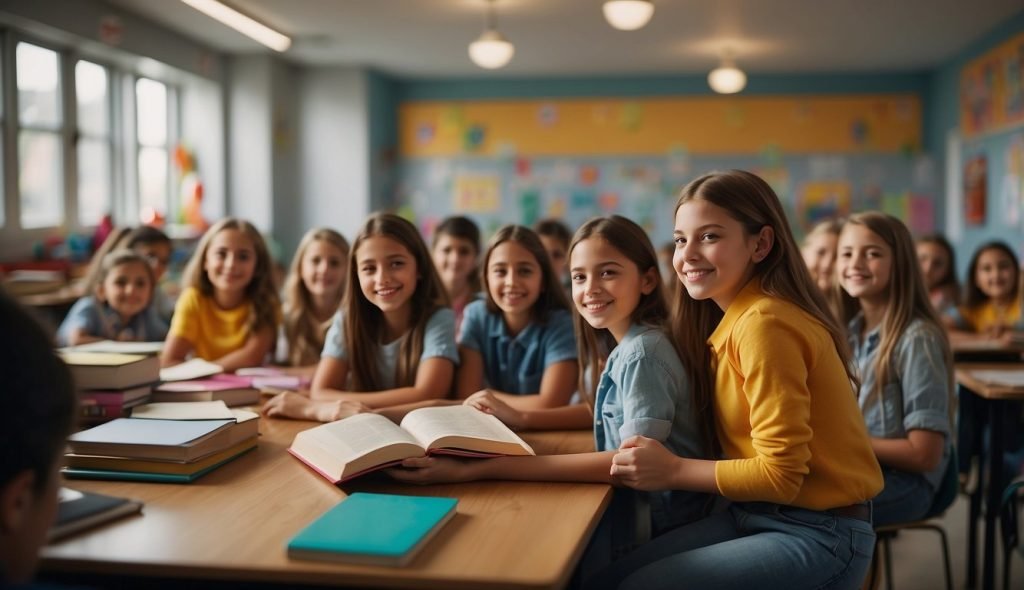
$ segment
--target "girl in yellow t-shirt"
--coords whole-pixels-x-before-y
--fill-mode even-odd
[[[950,335],[952,340],[995,339],[1009,345],[1014,333],[1024,331],[1024,317],[1020,289],[1020,274],[1018,260],[1012,249],[1005,242],[989,242],[979,247],[969,265],[966,295],[962,305],[947,317],[947,323],[952,325]]]
[[[200,241],[184,272],[182,283],[185,288],[179,298],[161,360],[164,366],[178,364],[191,355],[219,364],[229,371],[243,367],[261,364],[273,347],[280,314],[280,301],[272,280],[270,256],[263,238],[250,222],[234,218],[225,218],[209,229]]]

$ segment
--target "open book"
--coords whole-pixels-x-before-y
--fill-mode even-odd
[[[531,447],[495,417],[468,406],[420,408],[408,413],[399,426],[378,414],[359,414],[298,433],[288,451],[333,483],[344,482],[364,473],[400,463],[403,459],[433,454],[447,454],[471,457],[491,457],[503,455],[535,455]]]

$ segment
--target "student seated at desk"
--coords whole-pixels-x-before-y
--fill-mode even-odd
[[[344,308],[337,313],[328,332],[322,356],[314,376],[310,396],[288,392],[268,400],[263,409],[266,415],[332,421],[350,415],[353,407],[379,408],[443,398],[451,392],[455,367],[459,360],[455,341],[453,312],[448,306],[448,298],[423,239],[411,223],[393,214],[375,214],[367,220],[355,240],[350,257]]]
[[[139,341],[162,341],[167,335],[167,326],[159,317],[152,303],[155,284],[153,272],[147,260],[131,250],[116,250],[105,254],[93,276],[94,283],[87,288],[92,294],[79,299],[72,307],[60,326],[57,335],[58,345],[71,346],[102,340]]]
[[[455,331],[457,340],[460,334],[460,327],[467,305],[478,298],[480,289],[477,266],[477,260],[480,253],[480,231],[476,224],[467,217],[455,216],[444,219],[435,230],[431,248],[431,255],[441,280],[447,292],[455,318]]]
[[[552,268],[567,293],[571,295],[571,283],[567,267],[570,242],[573,237],[572,231],[558,219],[548,218],[537,222],[534,228],[550,258]]]
[[[275,361],[280,364],[295,367],[308,367],[310,376],[314,371],[324,345],[326,333],[334,316],[338,312],[344,292],[350,246],[342,235],[328,228],[316,228],[307,232],[300,241],[284,285],[283,330],[279,337]]]
[[[837,277],[841,290],[836,307],[842,311],[841,321],[848,324],[850,342],[861,381],[858,398],[885,481],[884,489],[873,501],[875,527],[923,519],[942,480],[951,452],[951,415],[953,387],[952,357],[946,335],[930,302],[915,257],[913,242],[908,230],[898,219],[876,211],[852,215],[841,230],[838,250]]]
[[[960,286],[956,276],[955,253],[951,245],[941,233],[934,233],[920,237],[916,242],[916,252],[923,276],[929,299],[934,309],[942,316],[960,303]]]
[[[228,371],[262,364],[273,348],[281,310],[277,292],[272,281],[271,259],[264,241],[256,228],[245,220],[226,218],[213,225],[203,236],[185,270],[182,283],[185,288],[177,302],[174,316],[161,360],[164,366],[182,363],[190,354],[222,366]]]
[[[574,304],[583,321],[575,323],[580,357],[589,368],[604,366],[584,392],[593,407],[596,452],[568,455],[500,457],[483,461],[431,457],[405,460],[402,468],[389,471],[399,481],[420,483],[498,479],[616,483],[610,472],[614,453],[624,439],[640,433],[662,442],[678,456],[706,458],[710,447],[709,433],[703,433],[694,407],[687,373],[665,328],[668,318],[656,253],[643,229],[624,217],[614,216],[590,220],[579,229],[569,249]],[[604,563],[621,555],[652,534],[656,535],[702,516],[707,497],[702,494],[689,492],[660,492],[638,495],[628,490],[617,490],[611,507],[605,514],[586,557]],[[650,515],[639,510],[637,499],[649,500]],[[610,355],[602,342],[608,339],[616,343]]]
[[[544,248],[536,234],[527,227],[507,224],[495,233],[483,258],[483,279],[487,299],[473,302],[467,307],[459,345],[461,363],[456,378],[456,396],[463,399],[473,396],[500,400],[518,411],[566,406],[575,390],[578,373],[577,350],[569,306]]]
[[[826,219],[816,224],[805,236],[801,246],[801,255],[814,281],[822,293],[828,293],[832,290],[835,280],[834,272],[836,256],[836,247],[842,221],[837,219]]]
[[[0,390],[4,408],[0,415],[0,556],[0,587],[29,582],[33,575],[41,548],[56,513],[61,479],[59,473],[66,438],[72,427],[75,402],[74,390],[70,371],[53,353],[49,338],[37,324],[4,293],[0,292],[0,377],[4,384]]]
[[[944,320],[950,331],[950,338],[956,340],[991,339],[1008,345],[1024,331],[1024,314],[1022,310],[1019,263],[1012,249],[1003,242],[990,242],[979,247],[970,262],[965,298],[960,306],[951,309]]]

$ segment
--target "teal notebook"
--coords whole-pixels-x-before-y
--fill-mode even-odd
[[[455,498],[409,496],[366,493],[354,493],[325,513],[288,542],[288,556],[294,558],[374,565],[401,566],[411,561],[433,535],[454,516],[457,502]]]

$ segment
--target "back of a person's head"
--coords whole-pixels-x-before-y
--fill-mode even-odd
[[[0,358],[0,376],[3,410],[0,417],[0,486],[8,484],[17,475],[28,470],[33,471],[36,491],[41,492],[46,486],[72,426],[75,404],[74,387],[69,369],[54,353],[51,342],[42,328],[5,293],[0,292]]]

